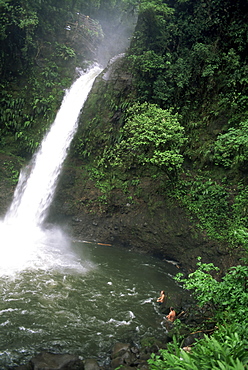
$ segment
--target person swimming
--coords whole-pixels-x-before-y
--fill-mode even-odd
[[[163,289],[160,293],[160,296],[157,300],[157,301],[159,304],[163,304],[165,301],[165,292]]]

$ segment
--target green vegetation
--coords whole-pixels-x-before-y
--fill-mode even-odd
[[[94,114],[85,130],[80,131],[80,145],[76,144],[76,156],[87,159],[94,173],[98,173],[98,180],[106,197],[115,188],[123,189],[127,182],[131,183],[131,179],[139,180],[146,176],[161,179],[161,192],[174,198],[187,210],[192,220],[198,220],[197,225],[203,234],[220,242],[226,250],[243,248],[248,230],[247,213],[247,126],[248,108],[246,36],[247,32],[246,11],[242,1],[216,0],[210,2],[189,0],[161,1],[140,1],[137,26],[123,66],[132,76],[132,91],[116,93],[114,85],[103,83],[99,90],[105,102],[93,100]]]
[[[182,278],[182,274],[178,274],[176,280],[184,284],[184,288],[192,290],[197,300],[200,307],[208,306],[218,321],[215,332],[210,336],[205,335],[204,338],[199,340],[194,344],[189,352],[182,349],[175,338],[172,343],[169,343],[166,350],[160,350],[160,355],[153,355],[149,361],[150,366],[152,370],[173,369],[183,370],[214,369],[247,370],[248,360],[247,350],[248,346],[247,334],[248,324],[248,296],[247,287],[248,267],[240,265],[232,267],[223,277],[219,282],[211,274],[212,271],[220,270],[212,264],[205,264],[200,261],[197,263],[198,268],[186,278]]]
[[[189,0],[169,2],[167,9],[157,6],[160,1],[148,2],[149,7],[141,10],[135,36],[132,43],[130,53],[130,60],[136,81],[139,99],[151,101],[167,108],[176,107],[183,113],[185,119],[195,119],[195,109],[201,114],[201,110],[208,102],[208,106],[204,110],[204,114],[211,112],[211,104],[216,117],[224,112],[236,114],[247,109],[247,100],[245,92],[247,88],[246,41],[247,25],[245,21],[246,10],[242,1],[232,2],[228,0],[215,0],[210,2]]]
[[[183,127],[179,123],[177,114],[174,114],[170,111],[162,109],[153,104],[142,103],[144,104],[136,104],[129,108],[126,113],[127,117],[125,124],[120,130],[120,135],[119,140],[109,152],[104,151],[101,161],[107,166],[108,164],[113,167],[117,166],[127,170],[135,166],[154,166],[165,172],[169,175],[175,175],[181,167],[184,159],[180,153],[180,149],[186,140]]]
[[[153,211],[149,196],[142,191],[142,179],[156,180],[160,197],[169,196],[185,209],[203,235],[219,243],[221,249],[230,254],[244,257],[248,241],[248,189],[247,185],[248,153],[248,125],[247,6],[244,0],[140,0],[41,0],[0,0],[0,74],[1,78],[0,141],[3,161],[0,172],[11,187],[17,182],[19,166],[33,154],[54,117],[62,99],[64,92],[74,78],[75,66],[84,67],[88,64],[84,61],[97,58],[97,48],[103,39],[111,42],[105,60],[119,49],[109,36],[118,34],[118,26],[124,22],[130,29],[134,14],[138,16],[137,26],[122,66],[129,79],[122,81],[101,81],[87,104],[86,119],[73,143],[72,155],[84,170],[82,177],[92,179],[99,192],[100,211],[111,205],[112,192],[123,191],[129,203],[134,203],[144,196]],[[213,276],[218,273],[217,267],[199,262],[197,270],[186,279],[180,278],[186,289],[193,289],[200,306],[208,304],[215,314],[219,329],[210,337],[206,337],[194,346],[191,353],[183,352],[176,341],[167,345],[169,349],[161,351],[161,356],[154,356],[150,362],[151,369],[247,369],[247,341],[245,334],[247,327],[247,269],[244,265],[234,266],[217,280]]]
[[[227,132],[223,134],[218,135],[217,139],[216,139],[213,151],[213,156],[212,161],[217,165],[224,166],[222,167],[237,169],[241,171],[246,171],[248,163],[248,126],[248,120],[239,124],[237,128],[233,127],[229,128]]]
[[[175,199],[184,207],[201,232],[213,240],[218,241],[221,249],[230,254],[245,256],[248,239],[247,142],[248,93],[247,86],[247,12],[242,1],[217,0],[211,1],[176,0],[167,2],[157,1],[141,2],[137,26],[127,57],[135,88],[123,100],[109,87],[104,86],[104,102],[109,102],[108,111],[98,102],[95,114],[96,120],[91,121],[91,139],[83,148],[88,152],[87,157],[98,176],[98,185],[107,203],[115,187],[124,191],[124,184],[128,184],[131,195],[132,180],[137,181],[137,188],[145,175],[161,181],[160,193]],[[231,267],[223,276],[218,275],[218,268],[212,264],[199,263],[197,270],[186,279],[179,278],[186,288],[193,291],[200,307],[207,305],[217,323],[215,333],[198,341],[189,354],[181,349],[180,322],[174,340],[149,361],[152,370],[172,369],[223,369],[242,370],[247,369],[248,359],[247,353],[248,305],[247,282],[248,270],[245,264]],[[100,114],[108,123],[102,131]],[[141,191],[132,200],[145,195]]]
[[[200,308],[207,304],[216,316],[221,315],[219,320],[230,323],[234,322],[245,325],[248,324],[248,296],[247,287],[248,267],[240,265],[231,267],[229,271],[222,277],[220,281],[216,280],[211,274],[212,271],[219,271],[219,268],[210,263],[208,264],[200,262],[201,258],[197,258],[200,260],[197,264],[198,268],[192,273],[190,273],[187,279],[183,278],[183,274],[178,274],[176,280],[184,284],[184,289],[193,290],[200,306]]]
[[[243,370],[247,369],[247,364],[248,360],[247,355],[247,340],[246,338],[247,324],[237,332],[237,326],[233,325],[227,328],[223,327],[211,337],[206,336],[195,345],[190,353],[188,353],[180,348],[180,347],[176,342],[168,344],[168,350],[161,350],[161,355],[153,355],[151,359],[148,361],[152,370],[161,370],[165,369],[172,370],[197,370],[201,369],[208,370]]]
[[[1,118],[0,135],[1,146],[6,152],[29,158],[37,148],[44,134],[54,118],[63,97],[65,88],[69,87],[75,74],[75,67],[87,67],[88,61],[95,58],[96,48],[104,37],[102,29],[98,21],[83,14],[91,14],[117,8],[121,4],[114,2],[108,4],[98,1],[73,0],[67,1],[0,0],[0,48],[1,103],[0,114]],[[125,2],[121,6],[127,6]]]
[[[98,199],[107,204],[113,190],[120,189],[135,201],[135,195],[143,196],[134,182],[140,183],[144,175],[161,180],[161,191],[177,199],[197,223],[201,232],[213,239],[220,241],[226,250],[242,247],[246,242],[248,229],[247,206],[247,119],[248,115],[247,68],[247,35],[246,8],[241,0],[234,3],[230,0],[215,0],[208,2],[204,0],[146,1],[125,0],[115,1],[36,1],[28,0],[20,1],[2,0],[0,4],[1,50],[0,62],[1,84],[1,146],[3,151],[29,158],[37,148],[47,128],[53,120],[66,88],[71,82],[76,64],[83,66],[82,59],[95,58],[94,48],[102,41],[102,37],[108,38],[119,22],[136,12],[139,20],[123,67],[132,77],[132,87],[123,94],[112,86],[106,91],[102,91],[103,104],[96,93],[90,107],[95,115],[87,123],[85,130],[80,131],[74,143],[74,155],[88,163],[88,172],[102,193]],[[90,15],[92,28],[88,28],[82,23],[84,47],[79,51],[76,39],[79,33],[73,33],[80,22],[78,13]],[[66,30],[68,23],[74,31]],[[132,194],[131,187],[136,188],[136,193]]]

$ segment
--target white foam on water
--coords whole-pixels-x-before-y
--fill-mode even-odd
[[[71,243],[69,237],[58,227],[54,226],[49,229],[43,229],[39,227],[34,227],[31,229],[24,229],[15,225],[14,233],[11,224],[11,226],[0,223],[1,246],[0,271],[0,276],[14,276],[18,273],[28,270],[55,270],[62,273],[84,273],[95,267],[92,262],[79,259],[71,247]]]

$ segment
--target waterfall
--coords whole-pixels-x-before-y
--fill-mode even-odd
[[[72,139],[77,129],[77,124],[80,111],[87,97],[95,78],[102,70],[98,67],[94,67],[87,73],[80,76],[66,93],[59,111],[48,133],[43,140],[40,148],[34,157],[30,165],[21,172],[20,179],[16,189],[11,207],[5,217],[5,222],[10,223],[18,223],[27,224],[29,228],[32,225],[42,225],[47,214],[47,211],[52,201],[54,194],[58,177]]]
[[[22,269],[37,263],[41,268],[40,257],[40,246],[51,244],[55,245],[58,244],[62,245],[59,254],[62,255],[63,246],[66,238],[58,227],[48,230],[44,230],[44,223],[55,192],[58,178],[61,172],[62,166],[68,152],[70,144],[77,129],[80,112],[92,87],[94,81],[97,76],[102,70],[98,65],[92,67],[89,71],[81,75],[72,85],[70,89],[66,92],[60,108],[54,121],[49,131],[43,140],[39,149],[33,158],[30,164],[21,171],[19,181],[15,191],[13,201],[4,219],[4,222],[0,224],[1,250],[0,261],[0,269],[2,270],[7,268]],[[57,254],[54,258],[58,258]]]

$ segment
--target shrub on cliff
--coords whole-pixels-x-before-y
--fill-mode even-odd
[[[247,290],[248,266],[243,265],[233,266],[228,271],[223,277],[221,281],[217,281],[211,274],[212,271],[217,271],[220,269],[211,263],[208,264],[200,262],[200,256],[197,264],[198,268],[192,273],[190,273],[187,279],[182,278],[182,274],[177,275],[176,279],[184,284],[184,288],[188,289],[193,291],[198,303],[201,307],[207,304],[212,309],[214,313],[220,321],[235,322],[244,324],[245,321],[248,325],[248,295]]]
[[[112,166],[116,166],[127,169],[137,165],[148,168],[155,167],[160,171],[164,172],[170,177],[175,176],[182,165],[183,161],[183,157],[180,150],[186,139],[184,132],[184,128],[180,125],[177,114],[173,114],[171,110],[164,110],[153,104],[144,103],[140,104],[136,103],[127,111],[127,120],[120,133],[120,141],[107,153],[105,150],[105,157],[102,159],[106,161]]]

